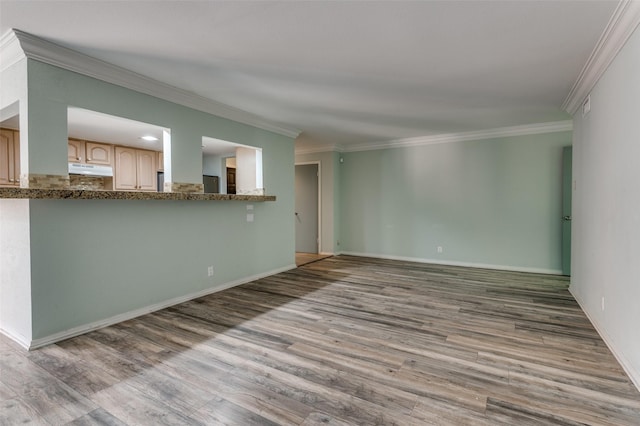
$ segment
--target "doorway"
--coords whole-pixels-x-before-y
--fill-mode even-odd
[[[295,215],[296,253],[319,253],[320,241],[320,227],[319,223],[320,217],[320,165],[317,163],[303,163],[295,165]]]

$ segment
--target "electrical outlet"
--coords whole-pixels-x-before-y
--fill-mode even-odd
[[[207,272],[208,272],[208,276],[210,277],[214,275],[214,270],[213,266],[209,266]]]
[[[443,248],[442,246],[438,246],[437,249],[437,253],[443,253]]]

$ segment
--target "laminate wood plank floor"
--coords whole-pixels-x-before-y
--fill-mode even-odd
[[[298,267],[314,262],[333,256],[332,255],[320,254],[316,253],[312,253],[296,252],[295,257],[295,262]]]
[[[640,425],[640,395],[567,290],[568,280],[563,277],[337,256],[134,319],[28,353],[6,338],[0,336],[0,424],[87,425],[582,425]]]

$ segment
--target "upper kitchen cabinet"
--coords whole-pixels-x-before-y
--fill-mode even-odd
[[[68,139],[68,162],[75,163],[83,163],[85,160],[85,141],[74,139]]]
[[[86,141],[75,139],[68,139],[68,161],[72,163],[93,164],[111,166],[113,163],[113,145]]]
[[[156,175],[156,160],[157,152],[117,146],[115,149],[115,190],[156,191],[157,182]]]
[[[112,165],[113,159],[113,146],[111,145],[97,143],[91,142],[86,142],[85,150],[86,152],[86,164]]]
[[[19,132],[7,129],[0,129],[0,186],[20,186],[20,155]]]
[[[138,190],[145,191],[157,191],[157,172],[156,165],[157,151],[137,150],[137,162],[138,184]]]

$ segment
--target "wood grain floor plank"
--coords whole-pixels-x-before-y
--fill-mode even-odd
[[[64,426],[126,426],[126,423],[123,422],[116,417],[101,408],[95,410],[71,422]]]
[[[188,425],[456,425],[640,425],[640,395],[568,291],[565,277],[344,256],[335,256],[179,305],[27,353],[0,335],[0,425],[30,421],[36,424],[109,425],[183,424]]]

